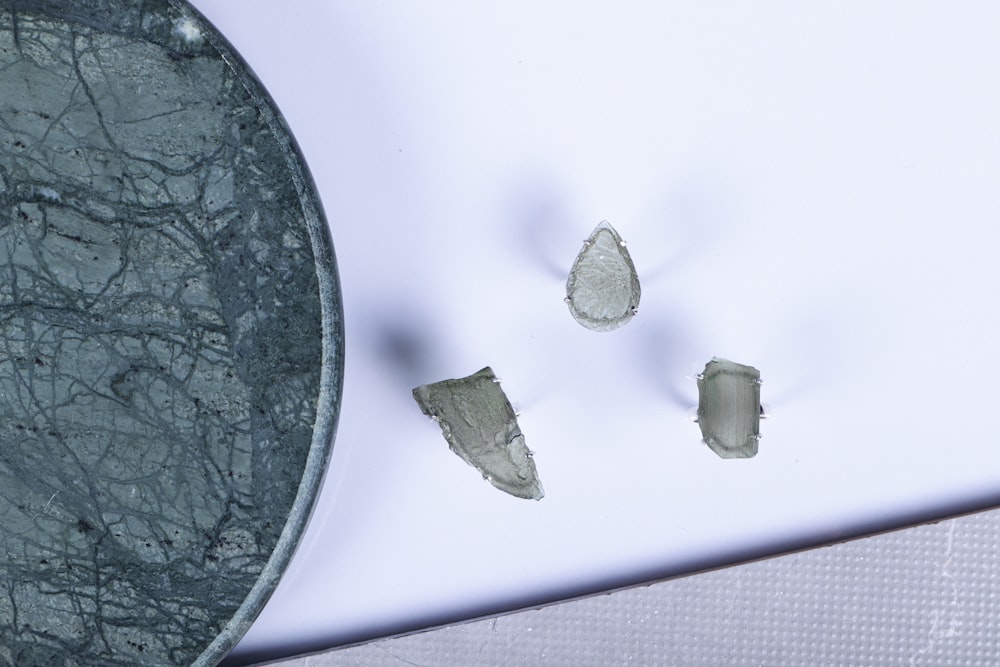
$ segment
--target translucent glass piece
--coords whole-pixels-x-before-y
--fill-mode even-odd
[[[495,487],[519,498],[542,499],[543,491],[532,456],[518,425],[514,411],[491,368],[487,367],[465,378],[446,380],[414,388],[413,395],[424,414],[437,421],[452,451],[478,470]]]
[[[749,458],[755,456],[758,450],[760,412],[760,372],[755,368],[718,358],[713,358],[698,379],[699,396],[698,421],[705,443],[721,458]]]
[[[637,311],[641,292],[637,273],[624,242],[616,231],[607,221],[603,221],[595,229],[574,262],[567,281],[567,294],[566,301],[573,316],[582,326],[595,331],[610,331],[618,328],[630,321]]]

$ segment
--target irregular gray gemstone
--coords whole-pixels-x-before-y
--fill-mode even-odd
[[[755,368],[715,357],[707,364],[703,373],[698,376],[699,402],[697,415],[704,442],[721,458],[749,458],[757,455],[759,438],[760,404],[760,372]]]
[[[617,232],[607,221],[602,221],[585,242],[571,269],[567,282],[567,295],[565,300],[573,316],[582,326],[595,331],[610,331],[620,327],[630,321],[637,311],[641,293],[638,276],[625,244]]]
[[[19,0],[0,4],[0,666],[214,665],[225,656],[258,615],[300,539],[328,459],[338,407],[342,351],[339,290],[330,240],[314,187],[287,129],[265,92],[220,35],[184,3],[162,0]]]
[[[465,378],[447,380],[414,388],[413,395],[424,414],[438,422],[451,449],[469,464],[476,468],[495,487],[517,497],[527,499],[542,499],[543,491],[531,453],[528,449],[511,406],[491,368],[487,367]]]

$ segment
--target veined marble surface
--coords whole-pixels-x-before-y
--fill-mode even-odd
[[[285,126],[264,92],[222,39],[179,2],[8,2],[0,6],[0,526],[0,666],[212,664],[225,655],[259,612],[298,541],[325,469],[339,400],[342,353],[339,294],[332,250],[312,183]]]

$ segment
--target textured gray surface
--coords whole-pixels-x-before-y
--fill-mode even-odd
[[[222,42],[180,2],[91,0],[3,3],[0,19],[0,451],[0,666],[212,664],[234,644],[263,604],[301,531],[325,467],[339,394],[339,297],[326,226],[288,132],[252,78]]]
[[[277,663],[283,667],[320,667],[338,665],[642,665],[665,664],[698,666],[893,665],[997,665],[1000,651],[1000,511],[991,511],[800,553],[576,601]]]

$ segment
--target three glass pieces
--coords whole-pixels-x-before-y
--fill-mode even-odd
[[[531,454],[525,443],[513,410],[491,368],[487,367],[469,376],[420,386],[413,390],[413,396],[423,412],[439,424],[451,449],[497,488],[520,498],[539,499],[544,495]],[[625,325],[636,314],[641,292],[635,267],[620,235],[607,221],[602,221],[588,238],[573,264],[568,277],[566,302],[574,319],[584,327],[597,332],[611,331]],[[760,399],[760,374],[755,368],[714,357],[698,377],[699,402],[697,419],[705,442],[720,458],[749,458],[756,455],[759,441]]]

